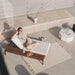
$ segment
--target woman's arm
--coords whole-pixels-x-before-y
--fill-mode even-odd
[[[30,42],[28,37],[26,35],[25,39],[26,38],[28,45],[30,45]]]

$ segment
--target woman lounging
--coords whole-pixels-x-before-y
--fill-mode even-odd
[[[19,27],[16,32],[12,37],[12,39],[17,38],[18,38],[25,47],[29,50],[33,50],[36,46],[40,44],[40,43],[33,41],[29,38],[27,37],[25,33],[23,33],[22,27]]]

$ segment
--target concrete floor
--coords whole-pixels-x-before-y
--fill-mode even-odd
[[[50,75],[75,75],[75,65],[74,67],[75,63],[75,42],[73,45],[71,44],[62,45],[65,46],[72,55],[73,59],[72,57],[72,60],[67,61],[61,64],[59,64],[55,66],[54,67],[47,70],[45,70],[45,74],[46,73]],[[75,7],[71,7],[73,8],[67,8],[67,9],[75,18]],[[41,75],[43,74],[39,74],[37,75]],[[74,22],[75,24],[75,21]]]
[[[72,59],[65,62],[61,63],[57,65],[42,72],[35,75],[74,75],[75,73],[75,45],[74,47],[75,43],[75,38],[73,42],[74,43],[62,43],[63,46],[67,51],[68,52],[72,55]],[[22,58],[22,56],[11,54],[13,53],[7,53],[6,57],[5,55],[4,58],[5,56],[5,61],[8,67],[8,68],[10,75],[32,75],[32,73],[30,71]],[[67,9],[75,18],[75,8],[73,7],[71,8],[67,8]]]
[[[66,49],[72,56],[72,59],[65,62],[57,65],[42,72],[36,75],[75,75],[75,43],[72,44],[72,43],[68,44],[70,43],[65,44],[67,43],[63,44],[63,45]],[[72,8],[67,8],[67,9],[75,18],[75,7],[70,7]],[[74,41],[75,41],[74,39],[73,43]],[[75,24],[75,21],[74,22]]]

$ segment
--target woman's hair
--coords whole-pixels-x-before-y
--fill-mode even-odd
[[[20,27],[16,30],[19,31],[23,28],[21,27]]]

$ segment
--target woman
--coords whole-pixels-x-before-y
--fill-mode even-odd
[[[21,42],[27,49],[32,50],[38,45],[41,43],[36,42],[32,43],[34,42],[29,38],[27,37],[25,33],[23,33],[22,27],[19,27],[16,32],[12,37],[12,39],[16,38],[17,37]],[[26,45],[24,45],[24,44],[25,44]]]

